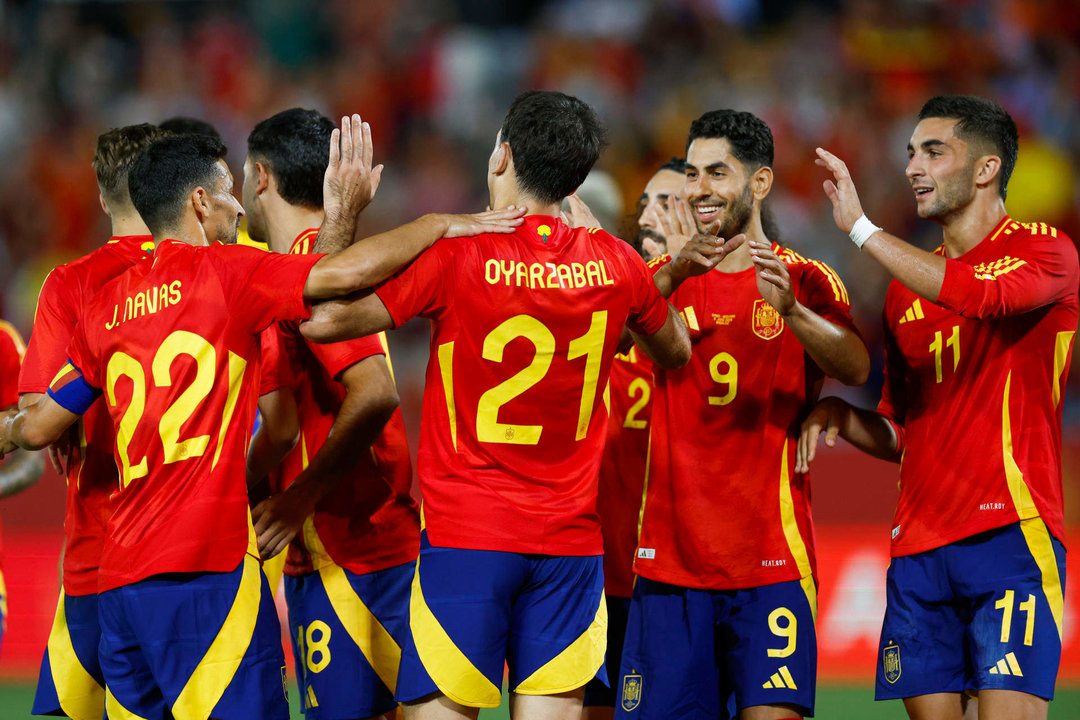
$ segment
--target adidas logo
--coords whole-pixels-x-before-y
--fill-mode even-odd
[[[1004,658],[997,661],[996,665],[989,669],[989,674],[1010,675],[1023,678],[1023,674],[1014,653],[1008,652]]]
[[[779,689],[787,689],[796,690],[797,687],[789,670],[786,665],[780,667],[778,671],[772,674],[770,680],[765,682],[762,687],[765,689],[770,689],[774,688]]]
[[[911,307],[907,311],[903,317],[899,322],[899,324],[903,324],[907,322],[925,318],[921,305],[920,299],[916,299]]]

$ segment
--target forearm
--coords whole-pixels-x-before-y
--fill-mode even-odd
[[[783,319],[816,364],[828,375],[847,385],[864,385],[869,375],[870,364],[868,352],[861,338],[853,331],[829,321],[797,301],[791,311]]]
[[[368,336],[394,327],[393,320],[379,298],[372,291],[362,291],[348,298],[329,300],[313,305],[310,318],[300,324],[300,331],[305,338],[318,343],[328,343]]]
[[[937,302],[944,281],[947,261],[945,257],[924,251],[884,231],[878,231],[871,236],[861,249],[870,255],[901,283],[920,296],[932,302]]]
[[[23,450],[17,450],[8,457],[0,468],[0,498],[8,497],[22,491],[36,483],[44,472],[44,461],[40,453]]]
[[[426,215],[414,221],[390,231],[366,238],[341,251],[323,258],[313,267],[305,288],[304,296],[312,301],[346,295],[355,291],[374,286],[388,278],[443,236],[450,226],[445,215]]]
[[[274,439],[264,423],[256,432],[253,437],[248,451],[246,471],[247,483],[249,490],[257,485],[278,467],[295,445],[297,439],[295,435],[289,440],[281,438]]]
[[[845,411],[839,425],[840,436],[861,451],[878,458],[898,462],[898,438],[892,424],[884,415],[874,410],[863,409],[844,403]]]
[[[38,406],[34,405],[19,411],[19,414],[6,416],[0,423],[0,437],[6,437],[13,443],[23,449],[35,451],[44,448],[59,438],[64,428],[54,431],[44,423],[38,422]]]
[[[668,263],[662,267],[653,274],[653,281],[661,296],[666,299],[670,297],[686,278],[675,273],[672,267],[674,263]]]

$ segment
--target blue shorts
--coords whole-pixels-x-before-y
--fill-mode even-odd
[[[499,707],[504,666],[509,666],[509,685],[512,692],[531,695],[557,694],[581,688],[602,670],[606,642],[607,618],[601,556],[563,557],[432,547],[423,531],[419,557],[411,591],[409,636],[403,650],[396,699],[405,703],[439,691],[458,704],[474,707]]]
[[[105,714],[105,683],[99,661],[98,649],[101,636],[98,614],[98,595],[68,596],[61,591],[46,651],[43,658],[32,710],[33,715],[67,716],[79,720],[100,720]]]
[[[795,706],[805,715],[813,715],[817,658],[815,616],[816,591],[810,578],[739,590],[710,590],[690,589],[637,577],[632,600],[620,673],[617,715],[642,720],[658,718],[702,718],[735,717],[740,710],[751,706],[785,704]]]
[[[332,564],[310,575],[285,577],[285,592],[302,709],[309,720],[340,720],[378,716],[398,706],[394,699],[402,646],[408,634],[409,598],[415,563],[408,563],[380,571],[358,575]]]
[[[930,551],[892,559],[887,576],[887,603],[880,644],[875,698],[881,700],[916,696],[932,693],[988,689],[1017,690],[1052,700],[1061,652],[1061,623],[1065,577],[1065,551],[1061,543],[1050,535],[1041,519],[1035,518],[979,534]]]
[[[258,561],[246,554],[239,568],[229,573],[193,573],[161,575],[99,594],[99,607],[102,635],[100,651],[102,669],[107,685],[106,708],[110,717],[138,717],[146,719],[212,717],[221,720],[260,718],[287,720],[289,716],[280,626],[273,600]]]
[[[605,674],[608,679],[619,677],[619,673],[631,601],[630,598],[618,597],[606,596],[608,615],[607,650],[604,665]],[[613,682],[603,680],[595,676],[587,685],[583,706],[615,707],[617,690]]]

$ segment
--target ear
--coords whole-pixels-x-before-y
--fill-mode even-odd
[[[99,192],[99,203],[104,213],[111,218],[111,213],[109,208],[106,202],[103,193]]]
[[[1002,166],[1001,158],[995,155],[981,156],[975,163],[975,182],[978,187],[986,187],[990,185],[999,174]]]
[[[256,161],[254,166],[257,174],[257,180],[255,188],[255,192],[256,196],[260,195],[268,189],[271,179],[270,173],[263,163]]]
[[[197,221],[201,224],[208,218],[211,212],[210,195],[202,186],[197,186],[191,193],[189,198],[195,213]]]
[[[772,168],[767,166],[763,166],[754,173],[751,179],[751,191],[754,198],[760,202],[768,195],[771,190],[774,178]]]
[[[489,160],[489,172],[495,175],[501,175],[507,171],[512,164],[512,152],[508,143],[502,141],[492,154]]]

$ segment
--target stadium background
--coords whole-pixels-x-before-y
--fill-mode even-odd
[[[941,241],[937,227],[918,220],[903,172],[906,143],[922,101],[939,91],[983,94],[1001,101],[1021,126],[1021,152],[1007,202],[1013,218],[1051,223],[1080,238],[1077,168],[1080,160],[1080,14],[1068,0],[910,0],[906,2],[743,0],[342,0],[257,0],[222,2],[2,2],[0,16],[0,314],[28,334],[38,287],[49,268],[98,246],[109,235],[89,163],[97,134],[111,127],[183,114],[204,118],[219,128],[231,149],[228,160],[239,180],[247,133],[256,121],[289,106],[316,107],[332,117],[358,111],[373,127],[377,161],[388,164],[377,199],[363,214],[361,233],[379,231],[428,211],[461,212],[483,209],[485,162],[506,106],[519,90],[530,87],[560,89],[590,101],[610,130],[610,146],[597,165],[615,179],[625,215],[635,212],[637,197],[656,165],[682,152],[688,123],[707,108],[732,107],[756,112],[772,126],[776,141],[776,186],[770,200],[786,245],[832,264],[848,284],[857,322],[871,344],[875,368],[868,386],[844,394],[864,406],[875,402],[881,382],[881,310],[887,277],[837,232],[812,159],[814,146],[828,147],[849,163],[869,214],[877,223],[928,248]],[[814,469],[821,591],[819,717],[903,717],[900,704],[873,705],[869,700],[884,593],[889,527],[896,494],[897,469],[842,448],[825,454]],[[0,504],[10,614],[0,662],[0,719],[23,718],[55,605],[63,502],[62,482],[50,472],[35,489]],[[411,442],[416,443],[428,329],[421,321],[393,334],[390,342]],[[1065,404],[1066,518],[1079,538],[1080,379],[1074,369]],[[1058,701],[1051,706],[1051,718],[1080,718],[1080,635],[1068,617]],[[1077,618],[1077,562],[1070,553],[1066,616]]]

